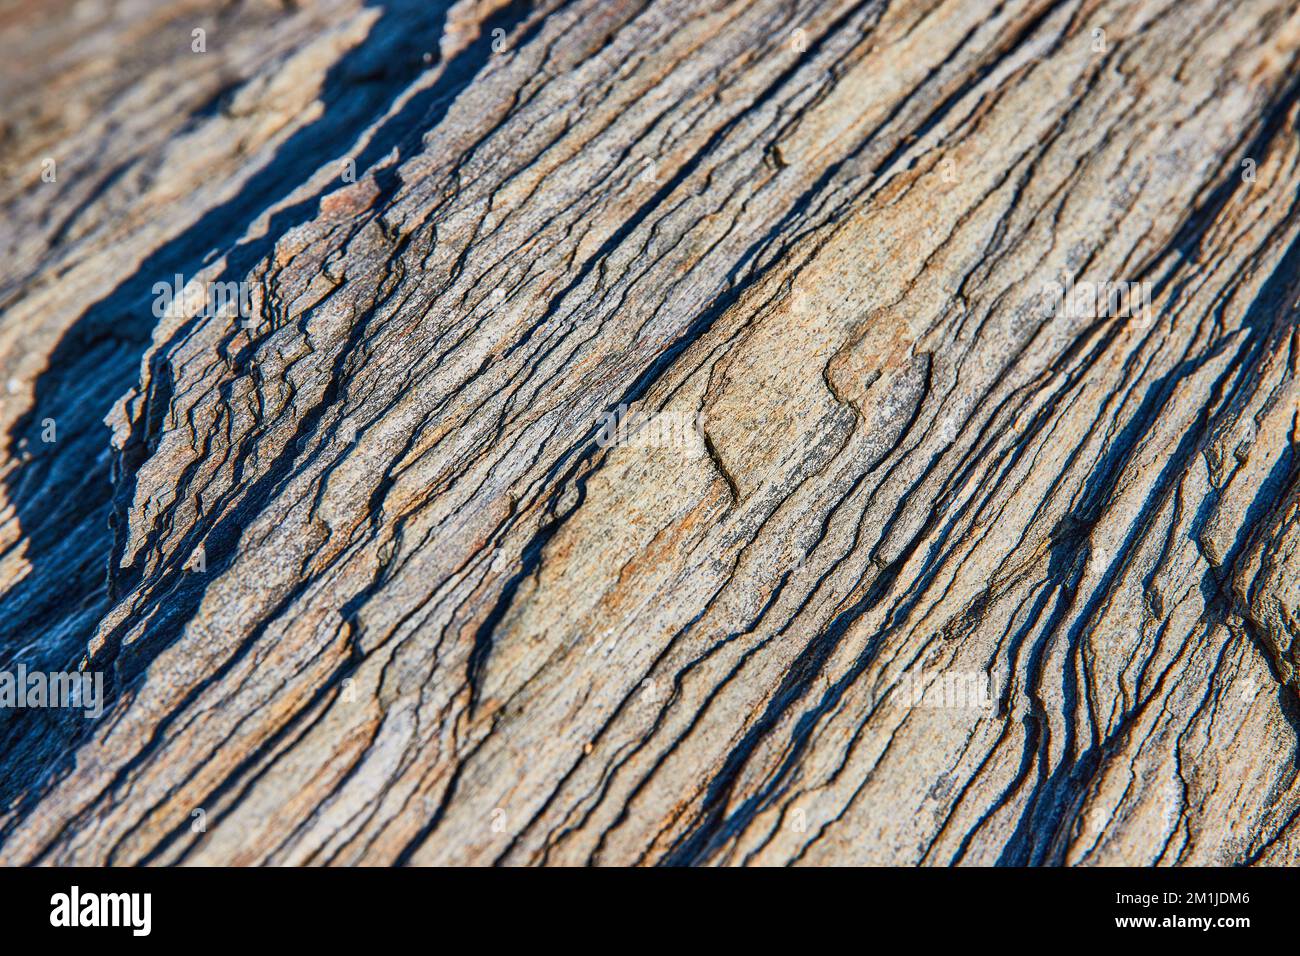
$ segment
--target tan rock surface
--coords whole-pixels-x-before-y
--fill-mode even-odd
[[[49,1],[0,10],[3,192],[0,457],[0,664],[106,672],[112,704],[98,721],[56,711],[0,711],[0,861],[7,863],[430,864],[1296,864],[1300,636],[1300,209],[1300,14],[1291,2],[668,2],[247,2],[214,17],[203,3]],[[1050,282],[1150,283],[1149,314],[1079,315],[1051,307]],[[247,283],[251,315],[155,315],[156,282]],[[601,416],[621,408],[641,439],[605,442]]]

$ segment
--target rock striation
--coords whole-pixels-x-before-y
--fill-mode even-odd
[[[238,4],[40,0],[0,11],[0,199],[5,223],[0,280],[0,670],[102,672],[105,709],[0,708],[0,862],[62,864],[954,865],[1300,863],[1300,385],[1300,13],[1290,0],[1007,0],[537,0],[252,0]]]

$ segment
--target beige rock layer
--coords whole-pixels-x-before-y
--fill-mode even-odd
[[[201,5],[145,0],[102,18],[87,4],[23,3],[0,15],[0,55],[28,66],[3,84],[6,264],[0,274],[4,455],[0,468],[1,663],[105,671],[113,697],[103,718],[32,710],[4,712],[0,860],[7,863],[432,864],[1290,864],[1300,857],[1296,763],[1300,504],[1300,210],[1300,16],[1289,2],[820,2],[246,3],[214,21]],[[251,315],[154,315],[155,284],[183,279],[247,284]],[[1120,316],[1054,308],[1050,283],[1149,283],[1150,310]],[[622,408],[629,427],[611,446],[601,418]]]

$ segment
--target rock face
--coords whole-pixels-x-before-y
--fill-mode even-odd
[[[353,0],[105,3],[29,0],[0,12],[4,253],[1,271],[0,668],[103,673],[105,713],[34,707],[0,709],[0,863],[156,864],[1292,864],[1300,862],[1300,457],[1300,14],[1285,0],[1143,2],[738,0],[713,2]]]

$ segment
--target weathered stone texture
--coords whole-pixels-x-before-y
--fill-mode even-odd
[[[1300,727],[1300,206],[1300,12],[1285,0],[1140,2],[739,0],[728,2],[332,0],[234,5],[46,1],[0,11],[4,237],[0,317],[0,665],[104,670],[113,696],[103,718],[28,709],[0,713],[0,861],[8,863],[433,864],[1175,864],[1300,862],[1297,731]],[[155,283],[248,283],[252,316],[155,315]],[[1093,315],[1054,309],[1047,283],[1150,283],[1149,315]],[[691,427],[606,447],[600,416],[619,408]]]

